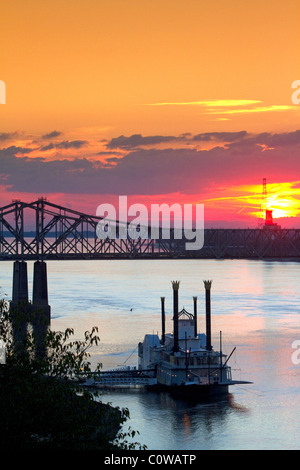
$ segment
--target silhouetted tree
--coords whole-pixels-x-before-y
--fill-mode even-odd
[[[45,337],[46,357],[40,357],[35,354],[35,338],[29,330],[22,344],[15,344],[7,301],[0,300],[0,339],[5,346],[5,359],[0,366],[0,447],[14,449],[74,449],[78,450],[105,449],[132,449],[146,447],[131,441],[136,432],[129,429],[127,433],[122,432],[122,426],[129,417],[128,409],[114,408],[107,404],[103,404],[95,394],[80,386],[80,378],[83,374],[87,377],[91,372],[88,349],[99,342],[98,329],[94,327],[91,332],[86,332],[84,341],[69,341],[75,331],[68,329],[64,332],[54,332],[49,329]],[[14,328],[17,328],[16,315],[14,311]],[[100,371],[101,363],[95,369]]]

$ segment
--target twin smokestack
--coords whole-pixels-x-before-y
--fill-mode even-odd
[[[178,328],[179,324],[179,316],[178,318],[179,310],[178,293],[179,289],[180,281],[172,281],[173,293],[173,332],[174,342],[173,351],[178,353],[179,349],[179,332]],[[210,293],[212,281],[203,281],[205,286],[206,294],[206,350],[210,351],[212,350],[211,339],[211,302]],[[161,296],[161,307],[162,329],[162,338],[161,343],[165,345],[165,298]],[[194,307],[194,336],[197,337],[197,297],[193,297]]]

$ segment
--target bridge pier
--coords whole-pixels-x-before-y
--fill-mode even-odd
[[[36,354],[39,356],[44,356],[46,352],[44,346],[44,339],[50,324],[51,309],[48,303],[47,269],[46,263],[43,261],[36,261],[34,264],[33,287],[33,296],[31,310],[31,322],[36,342]]]
[[[26,339],[27,328],[30,312],[30,305],[28,299],[28,286],[27,263],[23,261],[15,261],[13,267],[13,283],[12,300],[10,303],[10,315],[12,324],[14,345],[16,352],[23,346]]]
[[[45,355],[44,339],[50,324],[51,312],[51,308],[48,303],[47,268],[45,261],[36,261],[34,264],[33,287],[33,293],[32,304],[28,299],[28,286],[27,263],[24,261],[15,261],[13,271],[13,289],[12,300],[10,303],[10,315],[12,323],[14,343],[16,351],[22,350],[27,334],[28,324],[32,325],[34,335],[36,343],[36,348],[35,352],[36,356],[41,357]]]

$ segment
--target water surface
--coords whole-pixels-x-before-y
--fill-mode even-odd
[[[205,333],[205,295],[203,279],[212,279],[212,344],[218,349],[219,331],[222,330],[224,352],[228,354],[236,347],[230,362],[234,379],[252,380],[253,384],[232,387],[228,400],[213,404],[194,404],[175,400],[167,394],[155,394],[136,391],[104,393],[102,399],[121,407],[128,407],[131,415],[130,426],[140,432],[139,441],[154,450],[249,449],[299,449],[300,421],[300,365],[292,362],[292,343],[300,338],[300,306],[299,283],[300,265],[295,262],[278,262],[235,260],[98,260],[83,261],[48,261],[48,290],[52,313],[51,329],[58,330],[74,327],[76,339],[83,339],[84,332],[95,326],[99,327],[100,344],[91,351],[91,363],[103,362],[104,369],[120,365],[135,365],[137,360],[136,346],[146,333],[161,333],[160,296],[166,297],[167,331],[172,331],[172,293],[171,280],[181,280],[179,295],[180,308],[193,312],[193,296],[198,296],[198,328]],[[12,262],[0,262],[0,288],[10,299],[12,286]],[[30,297],[32,289],[32,263],[28,262]]]

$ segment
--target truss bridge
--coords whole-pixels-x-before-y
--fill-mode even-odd
[[[94,259],[156,259],[170,258],[213,259],[236,259],[240,258],[253,259],[300,259],[300,229],[285,229],[278,226],[273,226],[254,229],[204,229],[204,244],[202,248],[197,250],[186,250],[186,243],[190,241],[186,239],[183,232],[181,238],[175,237],[172,228],[168,238],[164,237],[164,232],[159,228],[157,238],[152,239],[150,227],[137,227],[137,232],[141,230],[141,235],[132,238],[128,235],[124,237],[106,238],[99,239],[97,235],[97,224],[104,225],[104,219],[55,204],[48,201],[44,198],[40,198],[30,204],[16,199],[10,204],[0,208],[0,260]],[[125,224],[121,222],[116,222],[116,233],[124,233]]]

